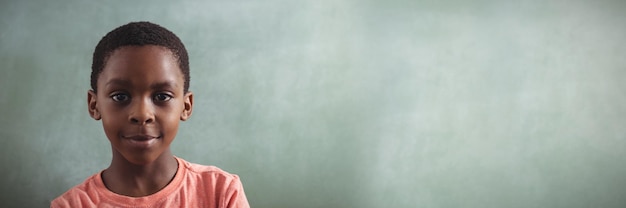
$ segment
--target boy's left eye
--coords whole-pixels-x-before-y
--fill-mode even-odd
[[[156,101],[160,101],[161,102],[170,100],[172,97],[171,95],[163,93],[158,93],[160,94],[156,94],[153,99]]]

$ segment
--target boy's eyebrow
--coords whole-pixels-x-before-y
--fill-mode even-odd
[[[127,80],[117,79],[112,79],[108,81],[105,85],[105,86],[112,85],[131,86],[131,82]]]
[[[169,81],[163,81],[165,82],[160,82],[152,84],[151,83],[151,88],[154,89],[158,89],[171,88],[175,88],[177,86],[175,82]]]
[[[177,86],[176,82],[172,81],[162,81],[164,82],[160,82],[152,84],[150,86],[151,89],[157,89],[170,88],[174,88]],[[113,85],[124,86],[124,87],[128,86],[132,86],[132,84],[130,81],[121,79],[111,79],[104,85],[106,86]]]

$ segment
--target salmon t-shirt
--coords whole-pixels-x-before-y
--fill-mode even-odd
[[[82,184],[77,185],[52,201],[51,207],[55,208],[60,207],[166,207],[197,207],[220,208],[249,208],[249,206],[240,180],[237,175],[228,173],[214,166],[205,166],[188,162],[180,158],[176,157],[178,164],[178,168],[175,176],[170,183],[161,190],[151,195],[140,197],[133,197],[121,195],[112,192],[105,187],[101,177],[101,172],[94,175],[85,180]]]

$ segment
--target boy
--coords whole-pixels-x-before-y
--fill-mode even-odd
[[[88,92],[88,109],[91,117],[102,122],[105,133],[109,140],[112,148],[112,162],[108,168],[92,176],[51,202],[51,207],[249,207],[242,185],[237,175],[230,174],[216,167],[194,164],[173,156],[169,148],[178,130],[179,121],[186,121],[191,115],[193,103],[193,95],[189,90],[189,67],[186,49],[178,37],[170,31],[158,25],[147,22],[133,22],[114,29],[101,39],[94,51],[91,78],[91,88]]]

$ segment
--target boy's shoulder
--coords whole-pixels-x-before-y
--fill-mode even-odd
[[[207,165],[203,165],[186,161],[186,160],[177,157],[178,162],[179,160],[179,165],[183,165],[184,169],[185,168],[192,173],[201,174],[210,174],[223,175],[226,177],[231,177],[235,174],[231,174],[215,166]]]
[[[86,179],[81,183],[75,186],[68,190],[58,197],[54,199],[51,203],[51,207],[78,207],[76,202],[80,202],[82,204],[91,204],[95,205],[90,199],[97,195],[98,189],[96,184],[96,180],[100,177],[101,171],[91,176]]]
[[[176,158],[179,160],[179,165],[183,166],[182,168],[186,169],[186,175],[189,177],[197,177],[197,179],[205,180],[209,181],[213,183],[229,183],[234,182],[241,183],[238,175],[227,172],[215,166],[205,165],[198,164],[189,162],[180,158]]]

